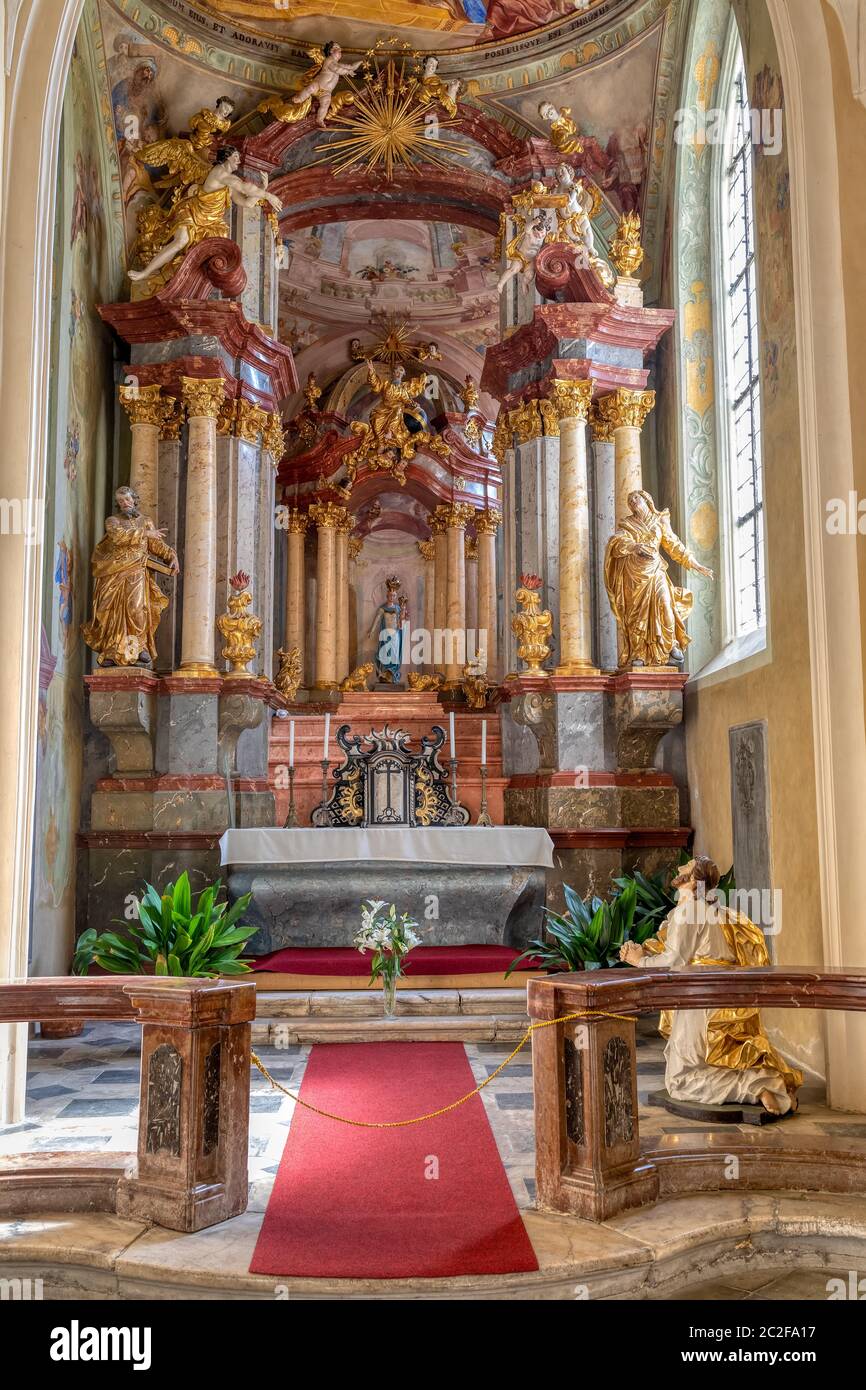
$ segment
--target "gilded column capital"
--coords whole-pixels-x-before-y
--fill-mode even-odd
[[[348,543],[348,555],[350,561],[356,561],[359,557],[363,548],[363,537],[354,537],[350,536]]]
[[[216,423],[217,434],[223,437],[231,436],[235,431],[238,401],[234,398],[225,398],[220,405]]]
[[[599,398],[598,405],[601,416],[608,421],[613,429],[626,426],[641,429],[648,415],[655,403],[655,391],[651,390],[635,391],[624,388],[617,388],[614,392]]]
[[[352,532],[356,524],[356,517],[347,508],[343,508],[344,515],[337,525],[337,530],[341,533],[348,535]]]
[[[447,513],[448,509],[444,504],[440,504],[429,514],[428,521],[433,536],[443,534],[447,528]]]
[[[501,408],[495,426],[491,447],[491,451],[499,464],[500,468],[504,467],[505,456],[506,450],[512,446],[512,432],[509,422],[509,413]]]
[[[422,540],[417,542],[419,552],[425,561],[432,562],[435,557],[435,546],[432,540]]]
[[[553,379],[550,398],[560,421],[574,418],[586,422],[592,398],[593,384],[592,380],[574,379]]]
[[[444,508],[446,529],[464,529],[475,516],[475,508],[469,503],[456,502]]]
[[[225,399],[225,384],[222,378],[199,379],[182,376],[181,380],[182,388],[182,398],[189,418],[210,418],[216,420]]]
[[[478,561],[478,542],[476,538],[466,536],[464,543],[465,560],[470,561]]]
[[[131,426],[146,424],[162,426],[167,410],[168,400],[161,397],[161,385],[155,384],[146,386],[134,385],[121,385],[118,392],[120,401],[127,413]]]
[[[318,529],[338,530],[342,529],[347,513],[347,509],[332,501],[321,503],[314,503],[309,509],[309,514]]]
[[[613,424],[600,413],[598,400],[592,402],[589,414],[589,421],[593,442],[613,443]]]
[[[164,414],[161,422],[160,439],[167,441],[177,441],[180,437],[180,433],[183,423],[183,408],[176,398],[169,396],[163,397]]]
[[[477,534],[495,535],[502,521],[502,511],[495,507],[489,507],[482,511],[477,512],[475,518],[475,526]]]
[[[286,513],[284,529],[290,533],[304,535],[310,523],[310,516],[308,512],[302,511],[295,507],[291,507]]]
[[[269,425],[271,418],[270,413],[253,402],[240,398],[237,402],[235,422],[235,432],[237,437],[247,442],[256,443]]]
[[[542,435],[543,431],[543,422],[537,400],[532,399],[523,402],[517,407],[509,412],[508,419],[509,426],[516,436],[518,444],[525,444]]]
[[[285,451],[285,437],[282,420],[279,411],[265,412],[265,420],[262,431],[262,448],[270,453],[275,463],[279,462]]]

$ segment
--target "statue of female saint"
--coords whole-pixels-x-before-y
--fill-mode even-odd
[[[658,511],[650,494],[645,491],[634,491],[628,495],[629,516],[620,520],[607,545],[604,570],[605,583],[620,635],[620,667],[651,665],[682,665],[689,639],[684,624],[692,606],[693,594],[671,582],[662,551],[685,568],[711,579],[714,573],[696,560],[671,529],[669,511]]]
[[[241,161],[240,152],[233,146],[224,146],[217,151],[215,163],[198,182],[188,184],[182,195],[165,213],[157,208],[144,210],[153,214],[153,224],[141,222],[144,232],[140,237],[140,244],[153,253],[142,269],[128,271],[129,279],[135,282],[147,280],[192,246],[210,237],[227,237],[230,233],[225,217],[233,202],[250,209],[267,202],[276,213],[282,209],[282,203],[275,195],[260,185],[238,177],[236,171]]]
[[[169,602],[156,583],[152,571],[156,566],[165,572],[178,574],[179,566],[176,552],[163,540],[164,532],[155,528],[152,521],[139,512],[136,494],[128,487],[120,487],[115,494],[118,514],[106,518],[104,537],[95,548],[91,563],[94,580],[92,620],[81,627],[86,644],[98,653],[98,664],[116,666],[151,665],[156,653],[156,634],[161,615]]]
[[[557,224],[557,239],[566,241],[582,249],[586,263],[596,274],[605,288],[611,289],[616,281],[616,276],[608,263],[596,253],[595,240],[591,220],[600,205],[600,194],[588,187],[582,178],[576,179],[570,164],[563,163],[558,166],[556,193],[565,199],[564,206],[556,208]]]
[[[400,595],[401,581],[394,575],[386,579],[386,600],[377,610],[368,635],[371,639],[378,631],[378,644],[376,658],[377,678],[382,682],[396,686],[400,683],[403,659],[403,635],[402,626],[405,610],[405,599]]]

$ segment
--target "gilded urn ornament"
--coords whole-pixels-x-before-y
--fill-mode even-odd
[[[151,666],[156,654],[156,635],[161,615],[170,602],[154,580],[153,572],[175,575],[180,572],[176,552],[164,541],[164,531],[156,528],[151,520],[139,513],[137,496],[130,487],[121,487],[116,491],[117,513],[106,519],[103,539],[96,545],[91,562],[94,584],[91,621],[81,627],[85,642],[97,653],[98,666]]]
[[[542,664],[550,655],[549,639],[553,630],[553,616],[549,610],[541,609],[540,591],[543,581],[539,576],[522,574],[521,585],[515,593],[515,599],[523,611],[512,618],[512,629],[518,639],[518,655],[526,664],[526,675],[545,675]]]
[[[231,591],[227,611],[217,618],[217,626],[226,644],[222,647],[222,657],[231,664],[226,679],[254,679],[255,675],[247,669],[249,662],[256,656],[255,639],[261,634],[262,620],[247,611],[252,601],[252,595],[249,589],[250,576],[241,570],[229,580]]]
[[[644,258],[644,251],[640,241],[641,224],[639,215],[634,211],[622,216],[618,225],[617,235],[610,247],[610,259],[620,275],[627,278],[635,278]]]

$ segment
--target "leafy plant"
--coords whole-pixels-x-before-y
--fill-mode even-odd
[[[595,968],[618,964],[620,947],[628,940],[635,940],[633,921],[637,894],[635,884],[612,900],[606,901],[594,896],[584,900],[569,886],[564,885],[566,913],[557,913],[545,907],[545,936],[529,943],[527,949],[513,961],[506,974],[510,973],[525,962],[536,962],[547,971],[571,971],[583,968]]]
[[[73,963],[73,973],[84,974],[92,961],[111,973],[168,975],[190,978],[240,974],[249,971],[249,963],[241,954],[245,944],[258,928],[241,924],[252,894],[245,894],[232,905],[217,901],[222,885],[220,881],[204,889],[193,906],[188,874],[184,871],[174,883],[167,884],[162,895],[151,884],[146,884],[136,921],[117,923],[125,929],[126,935],[111,931],[97,933],[92,927],[79,938]]]
[[[671,889],[669,876],[658,874],[647,876],[637,870],[635,873],[612,878],[614,892],[613,897],[615,901],[629,886],[635,886],[637,895],[634,916],[634,940],[641,944],[660,929],[666,917],[676,904],[676,890]],[[733,865],[720,879],[717,891],[724,902],[736,888]],[[689,862],[691,856],[683,850],[679,856],[678,867]]]

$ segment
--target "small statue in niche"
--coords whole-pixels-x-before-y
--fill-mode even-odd
[[[423,107],[438,102],[446,111],[449,117],[453,119],[457,117],[457,99],[461,85],[459,79],[452,79],[446,83],[438,74],[438,59],[434,56],[430,56],[425,61],[418,91],[418,103]]]
[[[258,110],[269,112],[283,123],[294,123],[305,119],[310,112],[313,101],[316,101],[316,125],[323,129],[329,115],[338,115],[341,109],[354,101],[354,92],[335,93],[340,78],[354,75],[361,64],[361,60],[353,64],[342,64],[342,50],[336,42],[329,41],[321,48],[313,46],[309,52],[315,64],[306,74],[301,88],[291,96],[284,98],[270,97],[260,103]]]
[[[94,579],[92,619],[80,629],[87,645],[97,652],[99,666],[150,666],[156,654],[156,634],[161,616],[169,602],[156,583],[152,571],[175,575],[180,572],[177,554],[164,540],[165,531],[156,529],[151,519],[139,513],[137,495],[127,486],[116,491],[117,514],[106,518],[104,538],[96,545],[91,562]]]
[[[576,125],[571,115],[571,107],[558,108],[549,101],[543,101],[538,108],[539,114],[543,120],[550,123],[549,134],[551,144],[563,155],[582,154],[583,145]]]
[[[506,285],[515,277],[520,276],[526,284],[531,280],[537,255],[544,243],[548,228],[547,217],[543,208],[529,209],[525,215],[516,213],[517,230],[505,249],[506,265],[497,282],[497,292],[501,294]]]
[[[403,607],[400,594],[401,582],[396,576],[389,576],[386,580],[386,600],[377,610],[367,638],[372,638],[378,634],[377,652],[375,662],[377,675],[380,682],[397,686],[401,679],[403,659],[403,632],[402,623]]]
[[[604,571],[606,589],[618,626],[620,642],[619,664],[621,669],[631,666],[683,666],[684,650],[689,641],[684,625],[694,601],[692,593],[672,583],[662,551],[683,567],[712,580],[714,572],[698,562],[671,529],[669,510],[657,510],[650,493],[637,489],[628,495],[629,515],[620,520],[606,547]]]
[[[274,685],[279,692],[287,701],[291,702],[295,700],[302,678],[300,651],[299,647],[295,646],[290,649],[278,649],[276,655],[279,664],[277,673],[274,679]]]
[[[166,210],[156,207],[145,209],[139,220],[138,254],[146,263],[141,269],[128,271],[129,279],[135,282],[147,280],[171,264],[191,247],[210,237],[228,237],[229,229],[225,219],[232,202],[250,209],[266,201],[278,213],[282,207],[281,201],[267,189],[237,176],[236,172],[241,160],[240,152],[233,146],[226,146],[217,151],[216,162],[212,168],[205,166],[206,172],[201,179],[188,185],[178,199]]]
[[[340,691],[345,692],[363,692],[367,690],[367,681],[374,673],[374,666],[373,662],[367,662],[353,670],[340,684]]]
[[[318,403],[322,395],[322,390],[318,385],[315,374],[312,370],[308,375],[307,382],[303,392],[307,405],[307,409],[312,413],[317,413],[320,408]]]
[[[665,1085],[670,1098],[707,1105],[757,1104],[778,1116],[797,1108],[796,1093],[803,1081],[802,1073],[787,1064],[766,1037],[757,1008],[726,1008],[718,1010],[683,1009],[663,1016],[662,1031],[667,1035]],[[762,928],[722,902],[717,892],[720,876],[717,864],[699,854],[679,870],[671,885],[678,890],[676,907],[669,913],[657,935],[640,946],[631,941],[621,948],[620,959],[634,967],[673,969],[713,966],[761,967],[771,964]]]
[[[557,182],[556,192],[564,201],[564,205],[556,207],[557,229],[551,239],[570,243],[582,251],[587,265],[595,271],[605,288],[611,289],[616,282],[616,276],[606,261],[597,254],[591,220],[597,213],[601,205],[601,196],[599,191],[589,187],[581,177],[577,179],[570,165],[562,162],[556,170]]]
[[[461,392],[461,396],[465,412],[469,412],[477,409],[479,401],[479,390],[471,375],[467,374],[465,378],[464,386]]]

